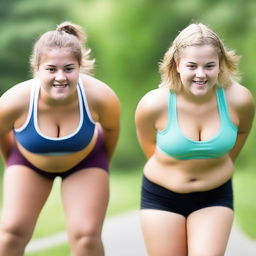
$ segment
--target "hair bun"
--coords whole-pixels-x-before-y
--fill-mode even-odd
[[[64,26],[58,26],[58,29],[56,30],[61,31],[65,31],[65,32],[70,34],[74,34],[74,31],[70,25],[66,25]]]
[[[68,34],[74,35],[75,36],[82,42],[86,41],[85,40],[85,37],[81,27],[77,25],[67,21],[66,21],[62,23],[57,26],[56,30],[58,31],[62,31]]]

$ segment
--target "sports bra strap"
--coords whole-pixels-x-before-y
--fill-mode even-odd
[[[176,94],[172,92],[169,93],[168,111],[168,125],[174,125],[174,123],[177,127],[177,119],[178,121],[177,114],[177,103]]]
[[[219,110],[221,122],[227,123],[236,129],[236,127],[232,121],[230,117],[229,111],[228,110],[228,106],[226,98],[224,91],[224,88],[218,88],[217,91],[217,98]]]

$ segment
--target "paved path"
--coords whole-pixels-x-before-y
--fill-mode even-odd
[[[111,218],[107,218],[104,225],[103,232],[103,239],[105,247],[106,256],[146,256],[145,248],[140,227],[138,212],[130,212]],[[235,225],[232,230],[227,250],[225,256],[256,256],[256,241],[246,238],[242,234]],[[37,251],[41,250],[58,245],[67,241],[66,233],[60,233],[50,237],[44,239],[36,240],[32,241],[27,248],[28,252]]]

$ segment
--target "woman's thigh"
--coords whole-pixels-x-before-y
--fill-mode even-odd
[[[186,256],[187,254],[186,224],[186,220],[184,216],[174,213],[166,211],[151,209],[144,209],[140,211],[140,213],[142,230],[148,254],[148,255],[153,256]]]
[[[28,234],[28,235],[32,234],[33,230],[39,214],[42,208],[48,197],[53,185],[53,180],[47,179],[39,175],[32,170],[24,166],[18,165],[14,165],[9,167],[4,171],[3,188],[3,199],[1,219],[1,228],[13,232],[24,232]]]
[[[227,207],[217,206],[207,207],[194,212],[188,216],[187,221],[188,244],[188,248],[189,256],[196,256],[207,255],[209,256],[214,255],[223,256],[225,252],[232,225],[233,219],[233,211]]]
[[[107,172],[101,169],[97,168],[89,168],[74,173],[63,180],[62,185],[62,198],[65,211],[66,212],[68,228],[69,232],[82,233],[79,235],[88,234],[100,234],[105,216],[108,203],[109,199],[109,176]]]

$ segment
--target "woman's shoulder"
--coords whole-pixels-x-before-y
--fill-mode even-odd
[[[100,91],[101,90],[113,90],[109,85],[102,81],[92,76],[84,74],[80,75],[80,77],[82,81],[82,83],[85,89],[88,90]]]
[[[140,100],[138,104],[138,105],[150,108],[154,108],[158,106],[166,105],[167,101],[168,103],[169,93],[169,89],[167,88],[159,88],[151,90],[144,95]]]
[[[237,82],[233,82],[226,90],[226,94],[228,99],[232,104],[237,106],[250,105],[254,103],[254,99],[252,94],[250,90],[246,87],[242,85]]]
[[[2,122],[5,122],[6,126],[9,122],[9,124],[13,125],[14,120],[15,120],[25,112],[23,111],[27,111],[29,105],[30,99],[30,93],[31,85],[33,84],[33,80],[30,80],[23,82],[16,85],[12,87],[3,94],[0,98],[0,118]]]
[[[14,105],[20,105],[25,104],[29,101],[30,97],[30,93],[32,86],[35,81],[35,79],[31,79],[17,84],[10,88],[5,92],[3,94],[0,99],[1,103]]]
[[[246,87],[236,82],[233,82],[231,86],[229,86],[226,90],[226,96],[229,104],[240,113],[249,113],[247,114],[254,112],[255,106],[254,98],[250,90]]]
[[[84,87],[86,94],[89,94],[89,96],[98,96],[104,95],[115,94],[114,90],[108,85],[102,81],[92,76],[83,74],[79,76],[82,80],[82,83]]]
[[[141,113],[144,115],[152,116],[156,116],[166,110],[168,104],[169,94],[169,89],[167,88],[159,88],[148,91],[143,97],[142,97],[138,103],[136,111],[136,115]]]
[[[103,107],[112,103],[114,107],[115,106],[119,105],[119,100],[117,95],[113,89],[110,86],[103,82],[98,79],[88,75],[81,75],[80,77],[82,80],[83,85],[88,102],[93,106],[103,106]]]

